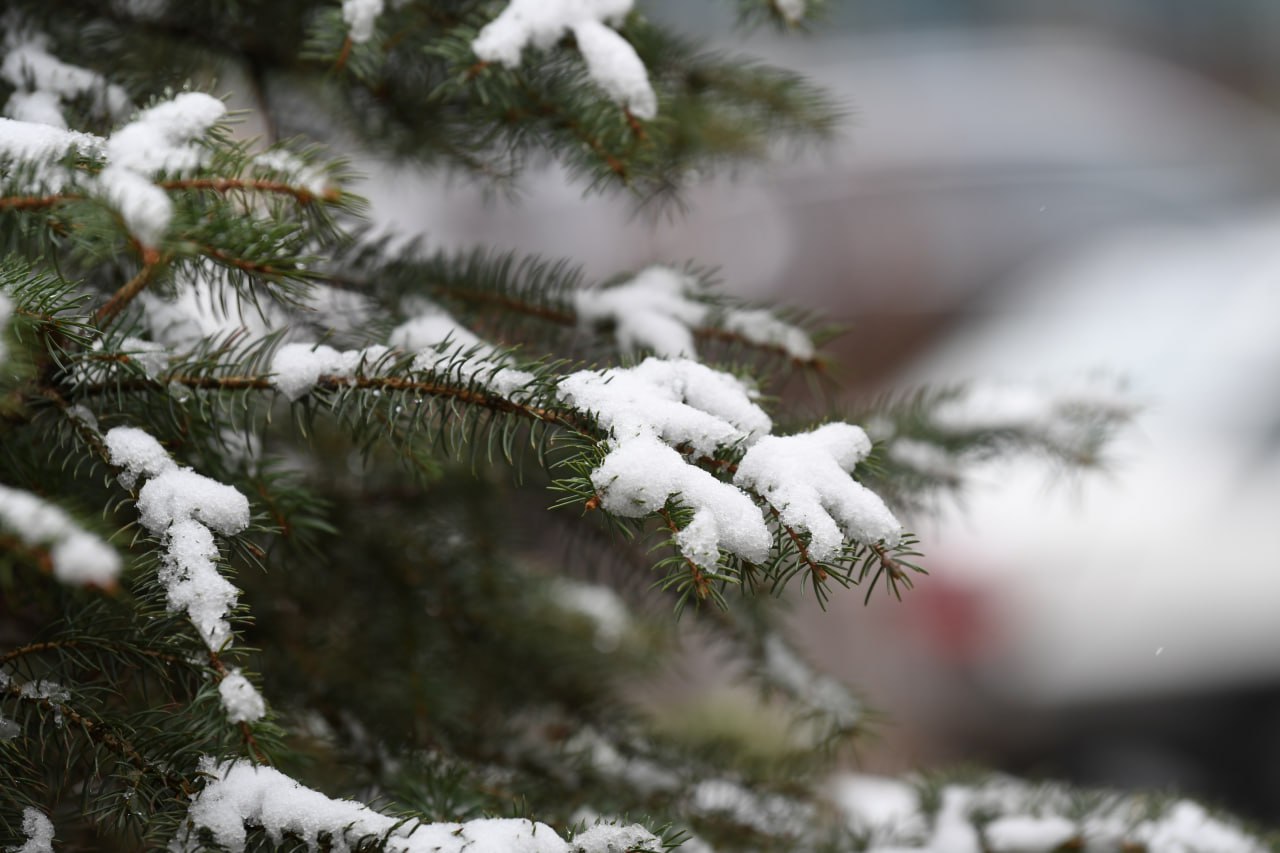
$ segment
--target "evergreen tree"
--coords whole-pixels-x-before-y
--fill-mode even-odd
[[[1092,467],[1128,406],[1095,390],[1003,398],[988,389],[954,388],[900,395],[804,422],[776,404],[785,383],[825,377],[811,321],[729,298],[697,266],[658,266],[589,284],[571,262],[512,256],[493,246],[435,254],[370,236],[336,150],[352,145],[506,189],[529,162],[552,157],[587,189],[669,206],[690,176],[759,159],[781,144],[826,139],[839,117],[824,93],[783,70],[711,52],[649,21],[626,0],[274,0],[270,2],[17,0],[4,12],[0,98],[0,630],[0,843],[19,850],[252,849],[435,851],[812,850],[1257,850],[1257,842],[1191,803],[1106,796],[981,776],[886,782],[839,808],[824,774],[868,722],[853,692],[807,665],[778,626],[778,594],[902,593],[922,571],[903,520],[960,483],[965,459],[1032,450],[1067,466]],[[672,611],[718,635],[752,683],[797,720],[789,740],[765,757],[734,739],[657,729],[622,690],[678,650],[668,629]],[[239,138],[217,77],[232,70],[251,82],[273,139]],[[741,0],[743,24],[802,28],[817,9],[801,0]]]

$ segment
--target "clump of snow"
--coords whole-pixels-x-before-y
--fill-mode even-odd
[[[348,27],[351,41],[358,44],[365,43],[371,38],[377,18],[381,15],[384,7],[384,0],[343,0],[342,7],[343,18]]]
[[[557,388],[567,404],[590,414],[619,441],[642,435],[654,436],[672,446],[686,445],[696,453],[705,455],[727,445],[752,442],[772,429],[771,419],[754,401],[755,391],[736,377],[689,360],[649,358],[634,367],[577,372],[562,379]]]
[[[922,811],[919,793],[911,784],[897,779],[850,773],[840,773],[828,783],[833,802],[845,816],[852,831],[875,838],[922,838],[926,830],[926,822]]]
[[[226,107],[221,101],[203,93],[187,92],[140,112],[134,120],[112,134],[105,144],[106,167],[97,176],[98,187],[107,201],[120,213],[131,233],[145,246],[156,246],[167,231],[172,215],[172,203],[164,190],[154,184],[151,179],[160,172],[175,175],[194,170],[205,162],[205,153],[194,141],[206,133],[225,115]]]
[[[1144,844],[1152,851],[1186,851],[1190,853],[1259,853],[1266,849],[1258,840],[1249,836],[1240,829],[1210,815],[1202,806],[1190,801],[1182,800],[1173,805],[1160,819],[1139,825],[1133,834],[1134,838]]]
[[[598,823],[574,836],[572,840],[574,850],[583,853],[643,853],[660,853],[663,849],[660,839],[640,825],[624,825],[605,823]]]
[[[676,542],[685,556],[698,566],[715,567],[722,547],[752,562],[765,558],[773,540],[761,513],[750,496],[689,462],[673,447],[686,446],[697,454],[708,455],[722,447],[751,441],[768,432],[772,421],[752,400],[752,391],[737,378],[688,360],[668,361],[649,357],[637,367],[575,372],[559,382],[558,390],[568,404],[595,417],[611,433],[609,452],[590,478],[605,509],[626,517],[642,517],[661,509],[672,496],[695,511],[691,522],[676,534]]]
[[[88,134],[65,130],[42,123],[0,117],[0,163],[18,163],[34,169],[34,177],[38,185],[37,191],[60,191],[71,175],[67,169],[54,167],[54,163],[76,152],[85,156],[95,156],[100,154],[105,144],[104,139]]]
[[[1026,815],[1013,815],[994,819],[984,829],[988,849],[994,853],[1037,853],[1055,850],[1078,835],[1076,823],[1064,817],[1053,815],[1040,816]]]
[[[503,397],[512,398],[518,396],[521,390],[536,379],[532,373],[510,367],[511,356],[479,338],[442,309],[432,307],[392,330],[389,340],[391,346],[417,353],[411,369],[455,376],[462,383],[476,383]]]
[[[35,807],[24,807],[22,828],[27,837],[25,843],[21,847],[7,848],[14,853],[53,853],[54,826],[48,817]]]
[[[703,288],[698,278],[666,266],[649,266],[628,280],[613,286],[580,290],[573,297],[574,309],[581,321],[587,323],[612,323],[618,345],[623,351],[651,350],[662,358],[696,358],[694,329],[710,320],[713,306],[695,298]],[[796,360],[811,360],[816,350],[807,333],[762,309],[727,309],[722,312],[719,322],[727,330],[754,344],[781,349]]]
[[[62,509],[27,492],[0,485],[0,527],[27,545],[48,547],[50,562],[55,578],[67,584],[107,587],[113,586],[122,568],[121,556],[102,539],[81,529]]]
[[[272,383],[293,402],[311,391],[322,375],[343,379],[353,377],[363,366],[374,364],[386,354],[388,348],[376,346],[360,350],[351,350],[340,352],[328,346],[309,343],[292,343],[283,345],[276,353],[271,364]]]
[[[132,427],[115,427],[103,437],[110,464],[120,469],[118,479],[125,488],[132,489],[140,477],[154,477],[171,470],[175,470],[177,466],[168,453],[156,439],[143,430]]]
[[[553,585],[554,601],[565,609],[582,615],[591,621],[594,628],[594,646],[601,652],[610,652],[618,647],[631,625],[631,616],[625,604],[616,592],[607,586],[565,579],[557,579]]]
[[[349,800],[333,799],[304,786],[275,769],[241,760],[219,762],[205,757],[200,769],[210,777],[203,790],[192,798],[185,827],[169,846],[176,853],[201,850],[199,829],[207,830],[217,844],[234,853],[243,853],[247,844],[247,825],[262,827],[270,838],[277,843],[287,834],[301,839],[311,849],[319,848],[322,836],[328,836],[335,850],[350,850],[363,839],[385,839],[385,850],[393,853],[609,853],[606,844],[570,846],[547,825],[523,819],[480,819],[459,823],[422,823],[381,814],[365,805]]]
[[[648,78],[644,63],[629,43],[614,30],[597,20],[584,19],[570,26],[591,78],[616,102],[625,106],[636,116],[643,119],[653,119],[657,113],[657,99]]]
[[[604,509],[624,517],[642,517],[660,510],[672,496],[695,511],[692,520],[675,535],[676,544],[687,558],[699,567],[712,568],[717,565],[722,548],[753,562],[762,561],[768,554],[773,539],[759,509],[748,495],[704,470],[689,464],[681,454],[652,435],[640,435],[617,443],[590,477]]]
[[[806,11],[806,0],[773,0],[775,7],[787,22],[791,24],[796,24],[803,18]]]
[[[22,731],[21,726],[15,721],[0,713],[0,741],[13,740]]]
[[[765,309],[733,309],[725,313],[723,324],[726,329],[736,333],[752,343],[779,348],[792,358],[801,361],[813,360],[816,351],[811,338],[803,329],[783,321]]]
[[[851,830],[869,836],[871,853],[1046,853],[1082,844],[1086,850],[1138,849],[1182,853],[1261,853],[1266,847],[1238,827],[1210,815],[1201,806],[1185,800],[1173,804],[1157,817],[1149,817],[1150,802],[1144,798],[1115,797],[1099,801],[1086,816],[1078,816],[1079,797],[1058,786],[1031,786],[998,776],[974,785],[950,784],[940,789],[940,806],[930,820],[924,813],[919,795],[902,782],[841,774],[831,784],[833,802],[848,818]]]
[[[116,426],[103,437],[110,463],[121,469],[120,481],[131,489],[141,477],[148,478],[138,494],[137,504],[142,525],[162,541],[165,551],[158,577],[166,588],[169,609],[186,612],[207,646],[215,651],[223,647],[233,636],[226,617],[238,598],[238,590],[216,571],[218,552],[212,532],[233,536],[247,528],[250,517],[248,501],[234,488],[177,465],[153,437],[141,429]]]
[[[857,463],[869,453],[872,444],[861,428],[846,423],[829,423],[809,432],[785,437],[766,436],[751,447],[739,464],[733,483],[757,492],[777,510],[784,525],[810,533],[809,552],[818,560],[828,559],[838,553],[846,536],[867,544],[882,542],[891,547],[901,539],[901,525],[878,496],[850,476]]]
[[[524,49],[530,45],[543,49],[551,47],[568,32],[573,33],[593,81],[638,117],[651,120],[657,113],[657,101],[642,61],[628,42],[605,24],[620,22],[632,8],[633,0],[511,0],[501,14],[482,29],[471,46],[482,61],[500,63],[510,68],[519,66]]]
[[[265,700],[238,668],[225,675],[219,684],[219,691],[223,706],[230,721],[234,723],[247,722],[251,723],[261,719],[266,713]]]
[[[710,309],[707,304],[688,298],[697,288],[697,279],[665,266],[650,266],[625,282],[611,287],[579,290],[574,295],[574,308],[580,320],[589,323],[612,322],[618,346],[627,352],[646,347],[663,358],[692,358],[696,356],[692,328],[705,321]]]
[[[635,367],[576,372],[559,381],[558,391],[567,404],[591,415],[610,433],[608,454],[590,477],[604,508],[619,515],[638,518],[659,510],[673,496],[695,511],[691,522],[675,536],[683,554],[700,567],[714,567],[722,548],[753,562],[764,558],[773,539],[760,511],[746,489],[764,497],[778,512],[783,523],[810,534],[810,551],[817,560],[835,556],[847,536],[865,543],[897,544],[902,528],[880,498],[850,477],[856,463],[870,451],[870,442],[860,428],[846,424],[828,424],[809,433],[784,437],[770,436],[771,420],[753,401],[754,392],[737,378],[691,361],[650,358]],[[733,444],[749,447],[730,485],[687,461],[674,447],[705,457]]]
[[[67,126],[61,110],[64,103],[85,95],[94,95],[98,107],[114,117],[124,116],[131,107],[127,93],[119,86],[107,83],[104,77],[99,73],[63,62],[48,52],[48,38],[42,34],[19,35],[15,32],[6,41],[6,53],[0,65],[0,78],[15,88],[3,110],[6,115],[18,120],[48,125],[65,130]]]

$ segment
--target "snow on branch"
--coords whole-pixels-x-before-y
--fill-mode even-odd
[[[788,24],[796,24],[804,17],[807,5],[806,0],[771,0],[774,6]]]
[[[612,98],[641,119],[653,119],[657,112],[657,100],[643,63],[629,42],[606,24],[620,22],[632,8],[633,0],[511,0],[501,14],[482,29],[471,45],[477,57],[486,62],[498,62],[509,68],[519,67],[523,50],[530,45],[543,49],[552,48],[567,32],[573,34],[592,80]]]
[[[26,836],[26,841],[22,846],[14,848],[6,848],[14,853],[53,853],[54,826],[48,817],[38,809],[27,806],[23,812],[22,830]]]
[[[165,235],[173,214],[173,205],[167,193],[151,179],[162,172],[172,176],[192,171],[205,164],[205,153],[195,142],[225,116],[226,106],[217,99],[199,92],[187,92],[142,111],[133,121],[110,135],[105,144],[106,165],[97,177],[98,188],[107,202],[119,212],[130,232],[145,247],[155,247]]]
[[[217,572],[215,561],[219,553],[212,532],[231,536],[246,529],[249,523],[249,503],[237,490],[176,464],[158,441],[145,431],[131,427],[115,427],[102,436],[110,463],[121,469],[119,480],[127,488],[133,488],[141,478],[147,480],[137,495],[141,525],[164,542],[165,554],[159,578],[167,589],[169,609],[185,611],[210,650],[216,651],[230,641],[232,634],[227,618],[240,592]]]
[[[500,396],[512,399],[520,390],[535,379],[532,373],[510,367],[511,355],[480,339],[441,308],[431,307],[392,330],[389,341],[392,346],[417,354],[412,365],[413,371],[452,372],[464,383],[477,383]]]
[[[270,366],[274,385],[291,401],[296,401],[310,392],[322,376],[341,378],[352,378],[365,367],[377,363],[387,352],[386,347],[373,347],[361,350],[351,350],[340,352],[328,346],[311,343],[291,343],[283,345],[276,353]]]
[[[240,592],[217,571],[218,549],[213,532],[228,536],[243,532],[251,521],[248,500],[237,490],[187,468],[179,467],[154,437],[139,428],[115,426],[102,437],[109,463],[121,470],[118,477],[122,485],[132,490],[140,480],[147,480],[136,495],[141,525],[161,540],[165,551],[157,578],[165,586],[169,611],[185,611],[213,656],[220,675],[219,692],[230,722],[246,724],[262,718],[266,710],[264,700],[239,670],[226,670],[215,655],[231,643],[233,635],[228,618]]]
[[[871,443],[862,428],[844,423],[829,423],[807,433],[789,436],[766,436],[750,448],[739,464],[733,483],[756,491],[775,508],[786,525],[810,533],[809,552],[816,560],[826,560],[836,555],[847,538],[868,544],[882,542],[892,548],[901,538],[901,526],[878,495],[855,481],[851,476],[856,464],[870,453]]]
[[[861,429],[847,424],[828,424],[809,433],[784,437],[770,436],[772,421],[754,402],[755,392],[735,377],[691,361],[650,358],[635,367],[576,372],[558,382],[558,391],[567,404],[594,417],[609,434],[607,455],[590,476],[603,508],[623,517],[642,517],[661,510],[672,497],[694,510],[693,520],[676,534],[676,543],[689,560],[703,569],[715,566],[723,549],[754,563],[768,555],[773,539],[763,515],[748,489],[768,501],[787,526],[810,533],[812,555],[820,560],[834,557],[847,537],[868,544],[896,545],[902,529],[880,498],[851,478],[852,469],[868,452],[871,444]],[[730,485],[686,459],[680,449],[704,458],[738,445],[748,448]]]
[[[349,29],[349,37],[353,43],[360,44],[367,42],[372,36],[377,19],[382,14],[384,7],[384,0],[342,0],[342,13],[343,19]]]
[[[1178,800],[1161,807],[1142,797],[1100,796],[1094,806],[1082,812],[1080,794],[1055,785],[1032,786],[999,776],[970,784],[950,783],[926,793],[927,785],[843,772],[832,778],[827,787],[834,805],[843,812],[852,832],[866,840],[869,853],[1043,853],[1067,849],[1177,851],[1188,853],[1261,853],[1268,848],[1240,828],[1214,816],[1193,801]]]
[[[42,124],[65,130],[67,126],[62,110],[66,103],[87,95],[95,98],[95,107],[113,118],[122,118],[131,110],[131,104],[126,92],[118,85],[110,84],[97,72],[66,63],[49,53],[47,35],[15,29],[5,40],[5,56],[0,65],[0,78],[15,88],[3,109],[5,115],[20,121]]]
[[[388,339],[391,347],[415,354],[410,369],[415,372],[429,372],[456,379],[463,384],[476,384],[506,400],[516,400],[526,386],[535,381],[535,374],[509,366],[513,360],[510,354],[482,340],[442,310],[432,306],[428,310],[393,329]],[[340,352],[328,346],[315,343],[297,342],[283,345],[276,353],[271,365],[272,384],[294,402],[312,391],[322,377],[344,380],[373,375],[391,351],[387,346],[378,345]]]
[[[645,269],[626,281],[612,286],[579,290],[573,294],[573,306],[581,322],[596,324],[607,322],[613,325],[615,339],[620,349],[633,352],[643,348],[667,358],[696,358],[694,333],[711,319],[714,306],[697,298],[705,289],[696,277],[665,266],[655,265]],[[756,345],[776,348],[797,361],[812,361],[816,350],[807,333],[762,309],[725,309],[721,321],[723,328]]]
[[[187,824],[169,846],[176,853],[202,851],[201,830],[207,831],[222,848],[237,853],[246,850],[249,827],[261,827],[277,845],[286,837],[300,839],[312,850],[326,845],[341,852],[354,849],[363,841],[385,841],[382,848],[390,853],[617,853],[616,840],[626,838],[629,850],[660,850],[659,840],[641,826],[588,830],[569,843],[547,825],[525,819],[478,819],[460,823],[427,823],[386,815],[355,801],[331,798],[304,786],[274,768],[252,764],[242,760],[218,762],[208,756],[201,761],[201,772],[210,777],[204,788],[194,796],[188,810]]]
[[[55,163],[75,152],[87,156],[99,156],[104,148],[105,140],[91,134],[61,129],[46,124],[0,117],[0,163],[21,165],[33,170],[34,177],[42,190],[58,191],[71,175],[67,170],[55,167]]]
[[[75,585],[90,585],[105,588],[114,587],[123,563],[118,552],[99,537],[82,529],[60,508],[27,492],[0,485],[0,538],[11,535],[28,548],[48,548],[48,560],[55,578],[63,583]]]

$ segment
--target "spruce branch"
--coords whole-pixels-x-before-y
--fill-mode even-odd
[[[121,311],[147,287],[163,262],[162,256],[152,248],[144,252],[143,265],[136,275],[117,290],[98,310],[95,315],[95,321],[98,326],[104,326],[117,316]]]
[[[25,690],[11,678],[7,678],[0,685],[0,689],[19,702],[29,703],[50,713],[56,713],[81,731],[89,740],[108,749],[122,758],[137,770],[159,780],[176,793],[189,796],[194,791],[185,778],[165,768],[161,762],[150,760],[125,737],[116,732],[99,720],[95,720],[84,714],[67,702],[48,697],[40,696]]]

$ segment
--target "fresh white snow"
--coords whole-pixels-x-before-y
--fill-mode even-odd
[[[572,840],[574,848],[600,853],[632,853],[632,851],[651,851],[657,853],[663,850],[660,839],[640,825],[624,825],[600,822],[575,835]]]
[[[806,11],[806,0],[773,0],[774,5],[788,23],[794,24],[799,22],[803,17]]]
[[[245,530],[250,522],[249,502],[234,488],[177,465],[159,443],[145,431],[131,427],[117,427],[108,431],[103,438],[111,464],[121,469],[120,480],[127,488],[133,488],[141,478],[147,480],[138,493],[137,504],[142,525],[162,541],[165,551],[158,577],[166,587],[169,609],[186,612],[207,646],[215,652],[231,640],[232,634],[227,615],[238,599],[238,590],[217,572],[218,549],[212,534],[234,535]]]
[[[711,305],[696,298],[703,291],[703,285],[696,277],[667,266],[654,265],[644,269],[631,278],[613,286],[582,289],[573,294],[574,307],[580,321],[586,324],[611,323],[618,347],[627,353],[647,349],[664,358],[696,358],[694,331],[714,319]],[[805,331],[776,317],[769,310],[729,308],[720,312],[719,325],[754,344],[781,349],[790,357],[801,361],[812,359],[815,353],[814,345]]]
[[[790,436],[766,436],[752,446],[739,464],[733,483],[759,493],[778,511],[783,522],[792,528],[810,533],[809,552],[815,559],[824,560],[836,555],[847,537],[866,544],[883,543],[888,546],[895,546],[901,537],[901,526],[879,496],[853,479],[851,474],[857,463],[869,453],[871,444],[862,428],[844,423],[829,423],[809,432]]]
[[[53,853],[54,826],[47,816],[37,809],[28,806],[24,808],[22,828],[27,837],[25,842],[21,847],[7,848],[15,853]]]
[[[723,321],[724,328],[740,335],[747,340],[758,345],[777,347],[795,360],[806,361],[814,358],[816,350],[811,338],[803,329],[779,319],[766,309],[733,309],[726,312]]]
[[[342,12],[343,18],[349,29],[349,36],[352,42],[359,44],[367,42],[372,36],[376,21],[383,11],[384,5],[384,0],[342,0]]]
[[[819,560],[833,557],[848,538],[868,544],[896,545],[902,528],[880,498],[850,477],[855,465],[870,451],[870,441],[859,427],[841,423],[827,424],[808,433],[783,437],[767,435],[773,424],[754,401],[754,391],[735,377],[689,360],[649,358],[635,367],[576,372],[559,381],[558,391],[568,405],[592,415],[609,433],[609,454],[590,476],[605,509],[625,517],[642,517],[658,510],[673,496],[695,511],[692,521],[675,536],[683,554],[700,567],[715,566],[722,548],[753,562],[764,558],[773,542],[769,527],[747,489],[767,500],[789,527],[811,534],[810,553]],[[733,444],[748,447],[730,485],[689,462],[675,447],[706,457]]]
[[[1051,853],[1074,839],[1083,840],[1086,850],[1107,851],[1136,848],[1162,853],[1260,853],[1267,848],[1243,830],[1209,814],[1204,808],[1187,800],[1173,802],[1153,817],[1150,798],[1117,796],[1096,803],[1087,817],[1077,818],[1079,798],[1058,785],[1034,786],[999,776],[974,784],[946,784],[937,795],[941,803],[932,817],[925,812],[919,788],[897,780],[851,774],[837,774],[827,785],[833,804],[845,815],[852,830],[870,838],[869,853]]]
[[[609,287],[583,289],[574,293],[574,308],[581,322],[587,323],[612,322],[619,349],[630,352],[643,348],[651,350],[658,356],[673,358],[695,358],[696,352],[692,329],[706,320],[710,309],[708,305],[690,298],[697,288],[697,280],[668,266],[650,266],[625,282]]]
[[[112,134],[105,143],[106,165],[97,177],[98,188],[107,202],[119,212],[129,230],[144,246],[153,247],[161,241],[171,221],[173,208],[167,193],[151,181],[160,172],[173,176],[192,171],[205,163],[205,151],[194,142],[225,116],[226,108],[220,100],[199,92],[185,92],[140,112],[134,120]]]
[[[480,31],[471,47],[482,61],[500,63],[512,69],[519,66],[524,49],[528,46],[544,49],[550,48],[568,32],[573,33],[593,81],[614,99],[641,119],[652,119],[657,114],[657,101],[642,61],[628,42],[605,24],[620,22],[632,8],[633,0],[511,0],[503,12]]]
[[[391,346],[417,354],[412,364],[412,369],[446,375],[465,383],[476,383],[499,395],[510,399],[518,396],[521,390],[535,379],[532,373],[510,367],[512,359],[509,354],[482,340],[447,313],[435,306],[431,307],[392,330],[389,340]]]
[[[171,842],[170,849],[176,853],[201,850],[197,828],[207,829],[217,843],[233,853],[242,853],[246,847],[248,826],[262,827],[270,838],[278,842],[286,833],[302,839],[312,850],[318,848],[322,836],[329,836],[335,851],[350,851],[362,839],[386,839],[385,849],[391,853],[617,853],[616,843],[623,837],[647,844],[652,837],[642,827],[619,827],[585,831],[570,845],[547,825],[523,819],[480,819],[459,823],[424,823],[387,816],[353,800],[333,799],[304,786],[274,768],[255,765],[243,760],[218,762],[205,757],[200,768],[211,777],[202,791],[194,796],[188,811],[188,826]]]
[[[557,386],[561,395],[572,407],[590,414],[619,442],[642,435],[655,436],[671,446],[686,445],[697,454],[709,455],[719,448],[738,443],[748,443],[770,432],[772,423],[769,417],[755,402],[755,390],[734,376],[685,359],[666,360],[652,357],[631,368],[610,368],[599,371],[580,371],[563,378]]]
[[[0,530],[17,538],[28,546],[49,548],[50,561],[55,578],[66,584],[106,587],[113,586],[123,566],[119,553],[99,537],[82,529],[60,508],[28,492],[0,485]]]
[[[223,677],[218,686],[221,700],[230,721],[234,723],[247,722],[251,723],[261,719],[267,713],[264,699],[239,669],[233,669]]]
[[[34,169],[35,179],[38,185],[33,191],[58,192],[70,178],[70,172],[53,164],[75,151],[86,156],[99,156],[105,145],[105,139],[88,134],[60,129],[48,124],[0,117],[0,162],[15,162]]]
[[[1012,815],[995,819],[984,828],[987,846],[991,853],[1037,853],[1054,850],[1080,833],[1074,821],[1055,815],[1038,816],[1030,815]]]
[[[328,346],[311,343],[291,343],[283,345],[276,353],[271,364],[272,383],[291,401],[297,400],[311,391],[322,375],[338,378],[350,378],[356,375],[363,367],[377,363],[388,351],[385,347],[376,346],[360,350],[351,350],[340,352]]]
[[[6,40],[6,53],[0,65],[0,78],[15,88],[4,108],[4,114],[18,120],[43,124],[66,130],[67,126],[62,113],[62,104],[84,95],[93,96],[110,117],[124,117],[131,107],[127,94],[120,86],[108,83],[100,73],[63,62],[48,52],[48,38],[42,34],[14,34]]]

